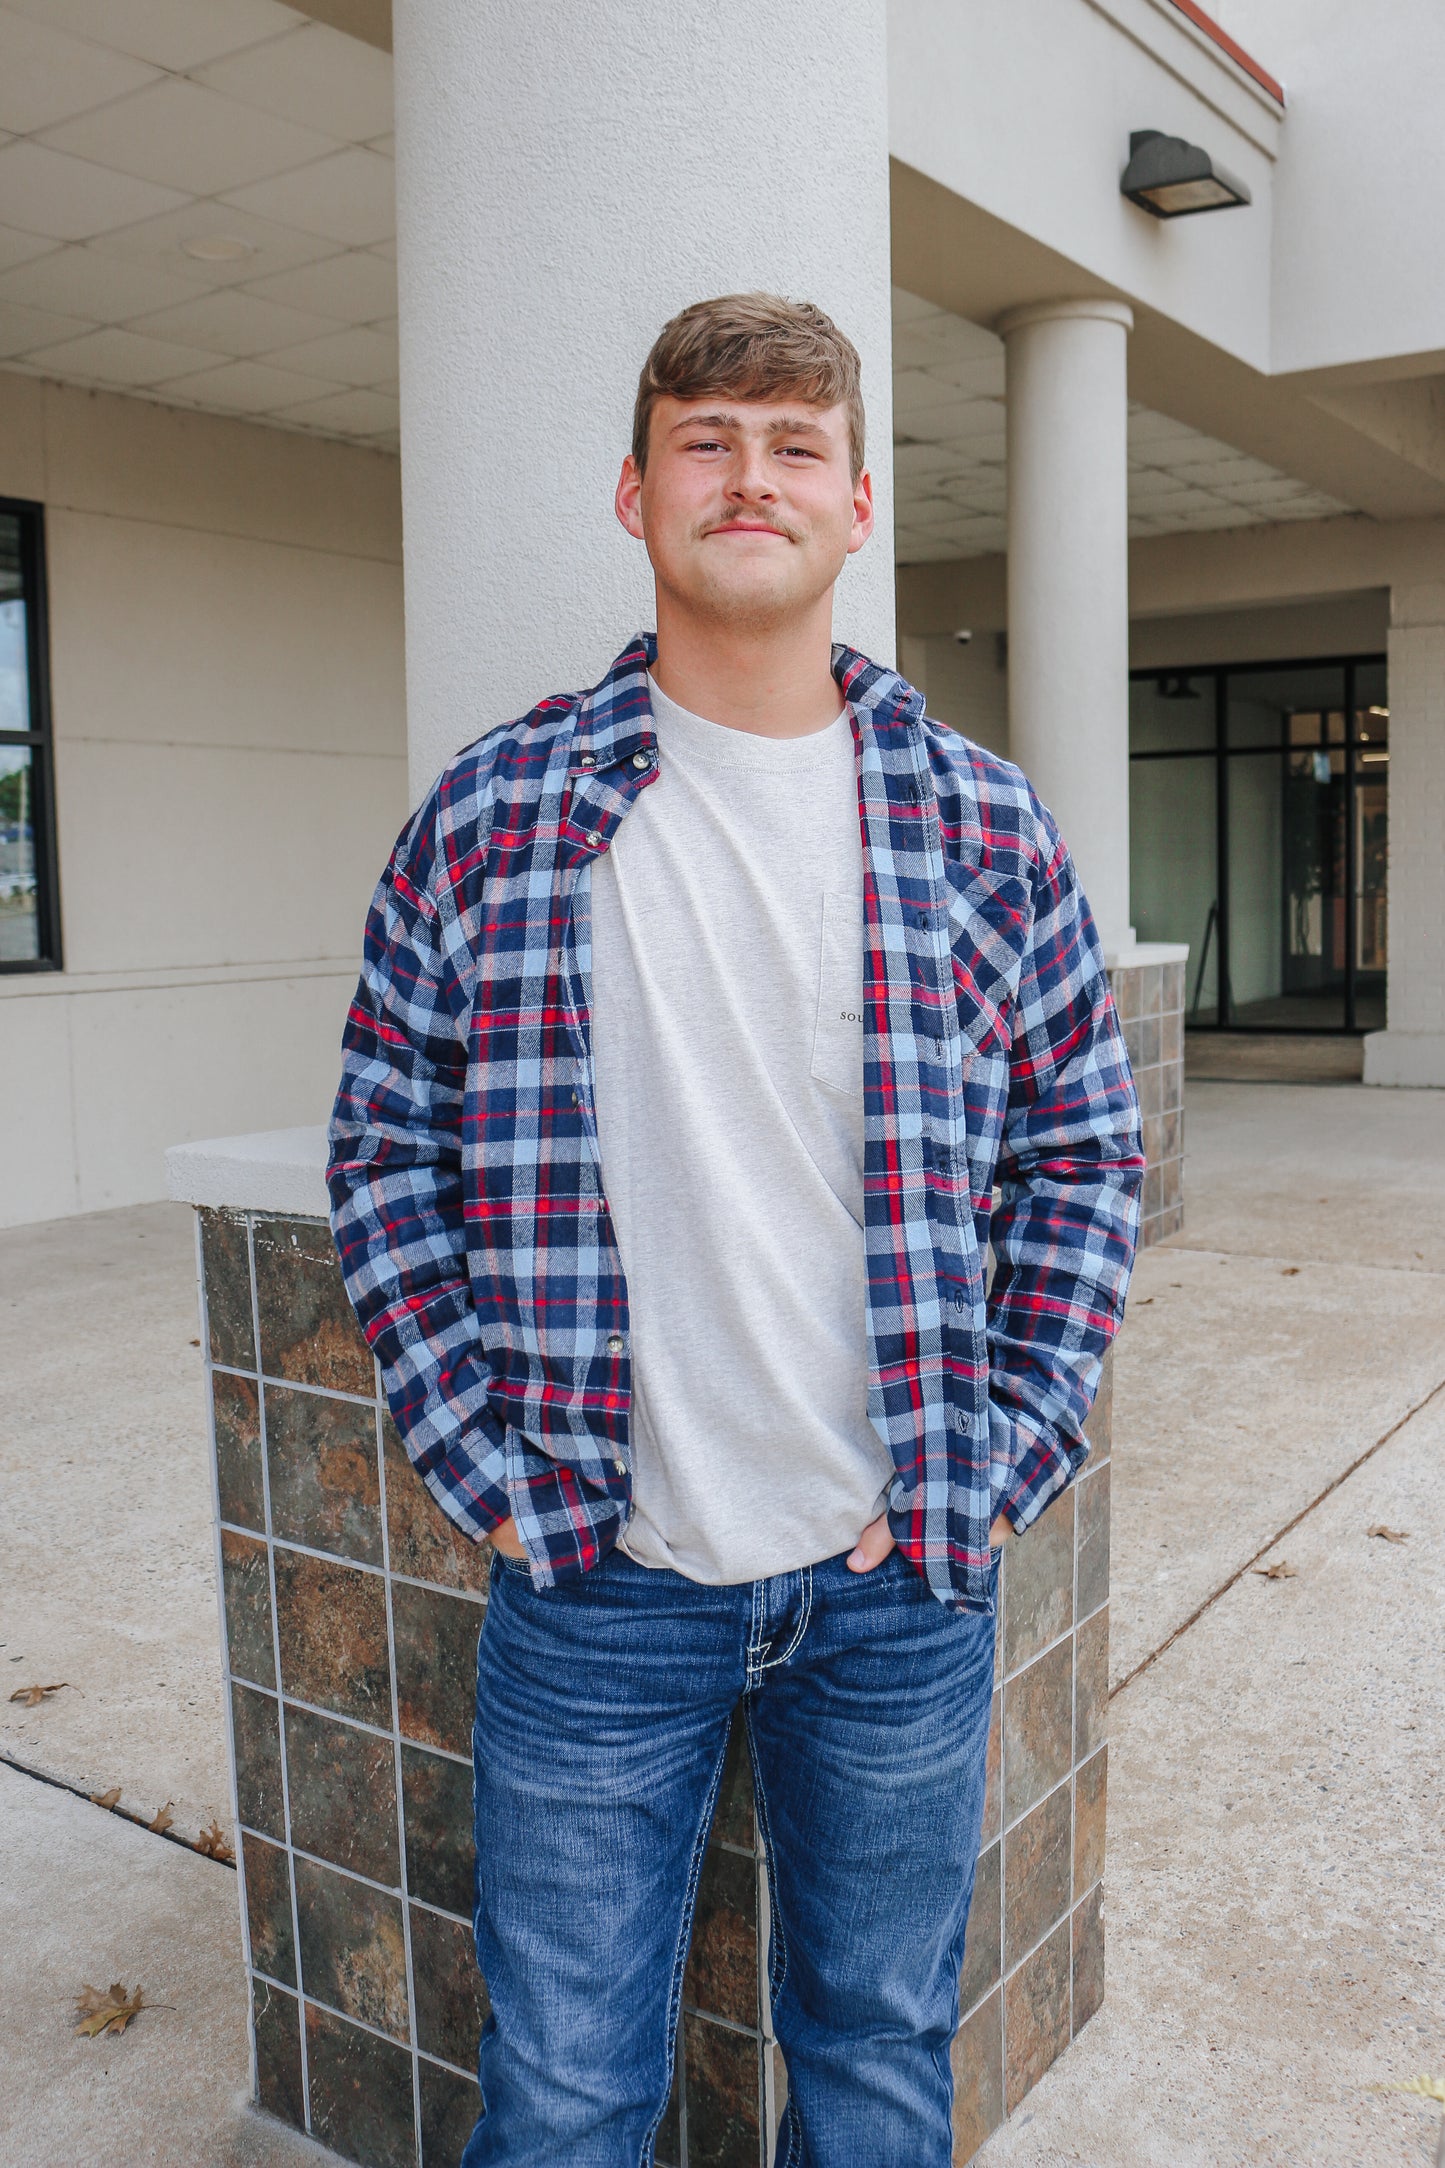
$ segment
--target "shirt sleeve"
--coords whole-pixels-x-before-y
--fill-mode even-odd
[[[1144,1163],[1138,1102],[1095,928],[1067,850],[1047,814],[1040,808],[1043,861],[1016,1003],[1009,1096],[990,1233],[996,1264],[988,1305],[991,1447],[995,1515],[1002,1510],[1018,1532],[1030,1525],[1082,1467],[1089,1451],[1082,1429],[1098,1387],[1102,1359],[1121,1321],[1137,1240]]]
[[[402,836],[375,893],[366,924],[363,967],[344,1030],[342,1075],[329,1128],[328,1182],[332,1228],[349,1299],[381,1369],[387,1400],[409,1456],[443,1510],[467,1534],[478,1539],[511,1513],[506,1482],[505,1429],[489,1405],[490,1376],[470,1286],[463,1216],[461,1134],[466,1068],[466,1003],[447,967],[431,877],[436,800],[434,793]]]

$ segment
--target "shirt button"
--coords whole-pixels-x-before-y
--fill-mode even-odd
[[[626,1462],[620,1457],[615,1457],[613,1463],[615,1471],[620,1474],[626,1474]]]
[[[579,757],[579,766],[584,769],[594,769],[596,764],[595,754],[585,753]]]
[[[590,847],[597,848],[601,843],[602,839],[599,831],[593,830],[588,833],[587,840]]]
[[[634,769],[641,770],[647,768],[650,764],[649,756],[644,751],[638,751],[632,757],[632,764]]]
[[[620,1356],[624,1349],[624,1341],[622,1336],[614,1333],[607,1338],[606,1349],[610,1356]]]
[[[941,1059],[945,1051],[944,1042],[940,1039],[935,1039],[933,1043],[935,1057]]]
[[[573,1090],[571,1096],[572,1104],[576,1107],[581,1107],[581,1097],[579,1091]]]

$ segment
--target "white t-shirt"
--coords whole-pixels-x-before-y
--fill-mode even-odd
[[[849,1548],[884,1506],[894,1463],[867,1415],[862,1082],[862,853],[850,715],[803,739],[770,739],[715,724],[681,709],[652,686],[660,774],[641,794],[592,874],[592,1022],[601,1171],[629,1290],[635,1509],[621,1542],[631,1557],[715,1585],[793,1570]]]

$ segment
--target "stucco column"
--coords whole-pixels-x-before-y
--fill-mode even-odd
[[[1010,755],[1028,774],[1071,848],[1107,954],[1120,957],[1134,946],[1129,909],[1129,855],[1126,351],[1132,311],[1110,300],[1068,299],[1011,309],[996,325],[1006,344],[1008,516],[1007,592]]]
[[[863,355],[870,458],[884,512],[877,534],[843,574],[836,633],[884,661],[892,661],[891,386],[885,0],[792,0],[783,30],[773,0],[740,0],[722,16],[703,0],[601,0],[582,10],[561,0],[394,0],[394,38],[408,726],[413,797],[459,746],[553,691],[589,684],[653,611],[645,553],[614,522],[612,501],[641,360],[662,322],[691,300],[759,286],[819,303],[850,334]]]
[[[1367,1084],[1445,1086],[1445,805],[1445,585],[1430,583],[1392,589],[1388,640],[1389,732],[1389,860],[1387,1030],[1365,1036],[1364,1079]]]

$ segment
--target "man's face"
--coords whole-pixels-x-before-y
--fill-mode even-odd
[[[616,497],[617,516],[630,534],[644,541],[661,591],[689,612],[737,630],[765,630],[800,615],[831,589],[848,555],[862,546],[873,529],[871,481],[867,473],[852,481],[845,407],[817,408],[796,400],[750,401],[707,393],[690,401],[660,396],[653,407],[646,472],[640,476],[631,454],[625,459]]]

